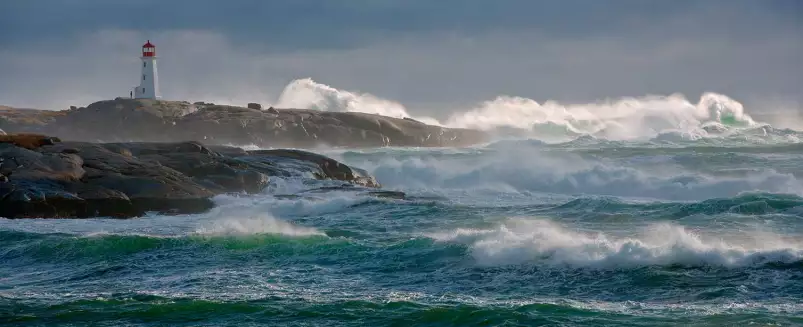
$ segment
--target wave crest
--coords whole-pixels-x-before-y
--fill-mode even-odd
[[[233,217],[217,220],[205,226],[199,228],[195,233],[207,236],[231,236],[242,235],[265,234],[278,234],[286,236],[326,236],[326,234],[313,228],[297,226],[289,222],[278,219],[266,214],[262,214],[254,217]]]
[[[324,84],[318,83],[309,78],[295,80],[288,84],[281,93],[277,102],[276,106],[280,107],[308,109],[339,112],[359,112],[399,118],[412,118],[403,105],[397,102],[380,98],[370,94],[340,90]],[[416,118],[425,123],[438,125],[439,121],[426,117]]]
[[[710,92],[703,94],[697,103],[690,102],[682,95],[627,97],[584,104],[567,104],[551,101],[541,103],[529,98],[503,95],[492,100],[483,102],[462,112],[455,112],[444,122],[428,117],[413,116],[403,104],[370,94],[341,90],[307,78],[294,80],[285,87],[277,102],[276,106],[343,112],[360,112],[402,118],[411,118],[430,124],[456,128],[470,128],[494,132],[505,136],[514,135],[563,141],[585,135],[612,140],[647,139],[670,133],[681,134],[686,139],[714,136],[727,132],[757,125],[741,103],[724,95]]]
[[[641,234],[630,237],[618,237],[601,233],[586,233],[568,229],[549,220],[537,219],[533,220],[513,219],[493,229],[480,230],[472,229],[458,229],[448,233],[432,235],[435,240],[461,243],[469,245],[473,256],[479,264],[492,266],[531,263],[578,267],[609,268],[619,268],[655,265],[714,266],[736,267],[741,266],[758,266],[773,263],[793,263],[803,260],[803,245],[783,240],[781,236],[756,234],[742,236],[740,241],[735,236],[730,240],[716,240],[688,230],[681,226],[669,224],[657,224],[645,229]]]
[[[477,107],[468,111],[452,115],[445,125],[452,127],[472,128],[484,130],[492,130],[502,127],[511,127],[529,130],[539,137],[562,136],[572,137],[585,134],[613,140],[644,139],[670,132],[677,132],[699,136],[708,136],[710,129],[704,128],[714,122],[729,127],[749,127],[757,123],[746,113],[742,104],[724,95],[713,93],[707,93],[702,95],[698,103],[692,103],[681,95],[633,97],[623,98],[613,101],[584,104],[566,104],[550,101],[541,104],[534,100],[520,97],[501,96],[491,101],[483,102]]]

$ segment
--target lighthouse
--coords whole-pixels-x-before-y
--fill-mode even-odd
[[[133,90],[133,94],[135,98],[141,98],[154,99],[161,98],[157,73],[156,56],[155,46],[148,41],[142,46],[141,65],[140,85]]]

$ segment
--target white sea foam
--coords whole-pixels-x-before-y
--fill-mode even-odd
[[[324,233],[312,228],[297,226],[289,222],[273,217],[268,214],[263,214],[248,216],[239,216],[236,213],[226,218],[214,220],[198,228],[196,234],[209,235],[240,235],[263,234],[279,234],[289,236],[307,236],[318,235],[325,236]]]
[[[324,215],[344,211],[358,204],[376,200],[375,198],[359,195],[351,192],[327,191],[320,193],[306,192],[328,184],[324,181],[308,183],[301,179],[293,178],[272,178],[270,184],[259,196],[248,196],[224,195],[215,197],[216,207],[209,212],[197,218],[201,223],[195,232],[203,234],[236,234],[274,233],[293,236],[326,235],[317,229],[298,226],[290,222],[295,217],[304,217]]]
[[[395,117],[409,117],[431,124],[453,127],[478,129],[506,134],[507,129],[524,130],[528,136],[551,139],[569,139],[585,134],[612,140],[646,139],[669,133],[677,133],[691,139],[715,135],[730,129],[754,126],[756,122],[747,113],[742,104],[722,94],[704,93],[696,104],[680,94],[664,96],[653,95],[638,97],[629,97],[584,104],[571,104],[548,101],[541,103],[533,99],[513,96],[501,96],[454,113],[442,123],[430,117],[413,117],[403,104],[370,94],[342,90],[307,79],[294,80],[286,86],[277,102],[277,106],[313,109],[331,111],[372,113]],[[724,126],[725,130],[712,129],[712,124]]]
[[[349,112],[362,112],[398,118],[412,118],[405,107],[400,103],[380,98],[370,94],[340,90],[324,84],[318,83],[309,78],[292,81],[286,86],[279,97],[276,106],[286,108],[295,108],[312,109],[324,111]],[[439,124],[435,119],[424,117],[417,118],[426,123]]]
[[[196,233],[208,235],[230,235],[253,234],[280,234],[290,236],[326,235],[322,232],[313,228],[298,226],[288,221],[288,217],[310,214],[318,214],[326,212],[334,207],[346,207],[335,200],[330,199],[319,205],[315,199],[303,198],[288,200],[277,199],[270,195],[275,193],[282,194],[292,193],[310,188],[297,179],[287,179],[275,178],[263,195],[255,196],[243,196],[223,195],[215,197],[216,207],[207,213],[198,218],[200,224],[196,229]]]
[[[724,266],[729,267],[757,265],[773,262],[789,263],[803,260],[803,245],[799,241],[785,240],[782,236],[764,233],[745,234],[724,239],[700,234],[681,226],[670,224],[655,224],[630,237],[617,237],[598,232],[594,233],[581,232],[545,219],[511,219],[493,229],[458,229],[445,233],[429,235],[436,240],[467,244],[479,265],[502,265],[531,263],[579,267],[616,268],[651,265]]]
[[[592,135],[608,139],[630,139],[649,138],[663,133],[675,131],[695,135],[707,135],[708,133],[703,127],[709,123],[714,122],[747,127],[755,124],[752,118],[746,114],[742,105],[738,102],[723,95],[712,93],[705,93],[696,104],[691,102],[681,95],[659,96],[648,96],[636,98],[623,98],[611,101],[583,104],[566,104],[550,101],[541,104],[532,99],[517,97],[502,96],[483,103],[469,111],[455,114],[446,122],[446,126],[473,128],[487,130],[506,126],[524,129],[532,129],[539,126],[558,126],[571,133]]]

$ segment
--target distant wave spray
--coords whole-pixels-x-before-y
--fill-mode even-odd
[[[686,138],[697,138],[725,132],[729,130],[757,126],[756,122],[746,112],[742,104],[724,95],[713,93],[704,93],[696,104],[681,95],[631,97],[586,104],[564,104],[553,101],[541,103],[529,98],[510,96],[500,96],[492,100],[483,102],[464,111],[455,113],[443,122],[429,117],[413,117],[403,104],[369,94],[340,90],[308,78],[295,80],[287,85],[277,101],[277,106],[344,112],[362,112],[402,118],[409,117],[431,124],[457,128],[471,128],[489,131],[513,129],[528,137],[563,139],[586,135],[613,140],[647,139],[668,133],[677,133]]]
[[[339,112],[361,112],[399,118],[412,118],[405,107],[399,103],[377,97],[370,94],[351,92],[337,89],[327,85],[321,84],[308,78],[295,80],[287,85],[279,97],[276,106],[281,107],[310,109]],[[436,120],[431,118],[423,117],[418,119],[430,124],[441,124]]]

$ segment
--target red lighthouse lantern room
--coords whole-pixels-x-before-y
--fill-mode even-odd
[[[149,42],[149,39],[142,47],[142,56],[145,57],[155,57],[155,46]]]

